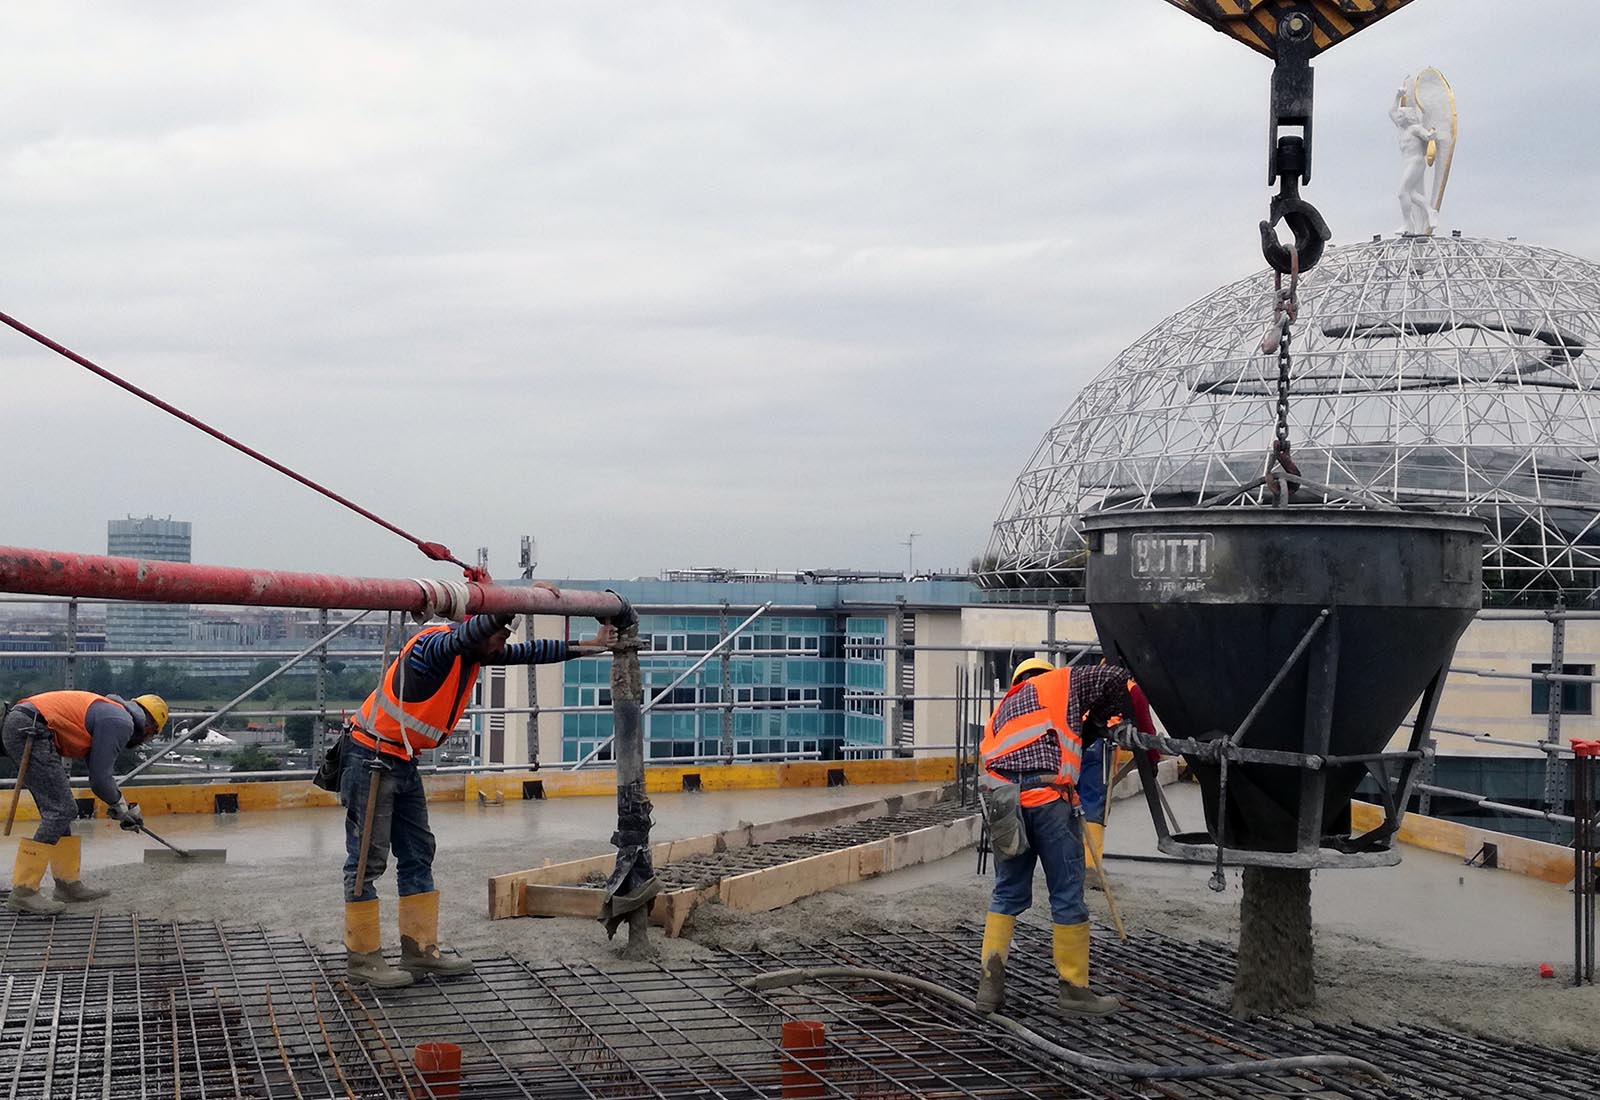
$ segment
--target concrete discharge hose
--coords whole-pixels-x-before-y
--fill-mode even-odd
[[[1020,1022],[999,1014],[988,1014],[983,1017],[1055,1059],[1105,1076],[1147,1080],[1187,1080],[1209,1078],[1231,1078],[1308,1070],[1355,1070],[1383,1084],[1391,1083],[1390,1077],[1373,1063],[1348,1055],[1311,1055],[1203,1065],[1168,1066],[1097,1058],[1057,1045]],[[933,983],[879,969],[843,966],[786,969],[758,975],[738,981],[739,988],[756,992],[827,979],[854,978],[907,987],[975,1014],[979,1011],[971,999]]]

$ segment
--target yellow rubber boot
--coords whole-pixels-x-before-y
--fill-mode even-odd
[[[1004,1002],[1005,966],[1016,923],[1016,917],[990,912],[986,917],[981,953],[981,975],[975,1002],[980,1013],[992,1013],[1000,1009]]]
[[[53,915],[61,912],[66,906],[61,902],[43,897],[38,889],[53,854],[54,845],[31,840],[20,840],[15,860],[12,889],[6,903],[8,908],[17,912],[35,915]]]
[[[411,985],[414,979],[410,973],[391,967],[382,955],[379,927],[379,902],[375,898],[367,901],[349,902],[345,904],[346,929],[347,969],[350,978],[378,988],[395,988]]]
[[[1053,926],[1053,954],[1060,981],[1058,1008],[1060,1012],[1081,1015],[1106,1015],[1118,1010],[1121,1004],[1113,998],[1097,996],[1088,990],[1089,958],[1089,926],[1087,922],[1068,925],[1057,924]]]
[[[1086,871],[1094,872],[1101,869],[1105,829],[1103,824],[1086,821],[1083,824],[1083,841]],[[1085,880],[1090,889],[1097,890],[1102,889],[1099,874],[1086,874]]]
[[[89,888],[80,881],[81,867],[81,838],[76,835],[66,835],[55,843],[51,856],[50,869],[55,882],[53,894],[57,900],[65,902],[81,902],[99,900],[109,895],[109,890]]]
[[[425,893],[399,897],[399,919],[402,953],[400,967],[414,974],[432,974],[446,976],[470,973],[475,968],[471,960],[459,956],[447,958],[442,955],[438,941],[438,919],[440,896],[438,890]]]

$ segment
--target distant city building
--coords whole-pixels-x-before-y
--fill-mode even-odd
[[[641,612],[640,634],[650,647],[640,658],[648,698],[658,700],[643,722],[647,756],[651,760],[780,753],[815,753],[827,760],[910,752],[916,746],[954,739],[953,669],[965,656],[942,648],[962,641],[963,609],[979,598],[971,579],[954,573],[909,581],[897,574],[827,571],[783,573],[698,569],[665,571],[659,579],[561,581],[563,588],[612,589],[628,597]],[[518,763],[537,758],[551,765],[571,764],[592,754],[610,760],[611,700],[608,658],[584,658],[536,668],[539,713],[534,723],[516,709],[530,706],[529,677],[523,668],[489,668],[477,688],[475,705],[513,708],[513,714],[475,715],[476,755],[487,763]],[[736,638],[724,663],[720,653],[675,686],[673,682],[760,605],[770,600],[774,606]],[[553,617],[538,617],[537,636],[560,637],[569,624]],[[572,637],[593,634],[595,623],[573,619]],[[1008,641],[1001,646],[1009,660],[1016,647]]]
[[[107,648],[113,650],[182,649],[190,643],[190,609],[189,605],[122,603],[108,604],[106,616]],[[111,556],[188,563],[191,559],[191,523],[148,516],[136,519],[131,516],[124,520],[111,520],[108,524],[108,552]]]

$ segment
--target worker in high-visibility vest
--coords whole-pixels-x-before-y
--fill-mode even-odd
[[[92,791],[108,806],[108,815],[130,831],[144,824],[138,806],[128,804],[116,780],[115,767],[119,754],[154,737],[168,721],[168,704],[160,697],[149,693],[130,700],[86,691],[66,690],[40,693],[21,700],[7,711],[0,734],[6,753],[20,765],[27,754],[26,771],[20,781],[33,797],[41,819],[32,839],[19,842],[7,907],[22,914],[49,915],[63,911],[65,902],[95,901],[108,895],[109,891],[87,887],[81,881],[81,840],[70,831],[78,813],[64,759],[85,759]],[[54,898],[44,898],[39,889],[47,867],[54,877]]]
[[[994,709],[980,746],[981,780],[987,789],[986,806],[1008,805],[1014,793],[1026,846],[1018,855],[995,851],[995,883],[983,936],[977,1004],[980,1011],[996,1012],[1004,1003],[1005,965],[1017,917],[1031,905],[1034,863],[1042,863],[1049,890],[1053,929],[1053,955],[1059,979],[1058,1010],[1070,1014],[1105,1015],[1121,1007],[1114,998],[1096,995],[1089,990],[1089,923],[1083,896],[1084,854],[1077,784],[1084,745],[1105,737],[1114,726],[1131,718],[1127,671],[1119,666],[1057,669],[1044,659],[1024,660],[1014,671],[1011,688]]]
[[[485,614],[456,623],[427,626],[407,641],[348,725],[341,749],[339,794],[346,811],[346,858],[344,866],[345,931],[349,977],[379,987],[409,986],[417,974],[453,975],[471,972],[472,961],[442,954],[438,933],[439,899],[432,873],[436,844],[416,755],[447,740],[470,702],[481,666],[553,663],[604,652],[615,639],[615,629],[605,624],[597,637],[585,642],[538,640],[508,645],[515,615]],[[381,948],[379,902],[372,882],[384,872],[391,847],[396,855],[401,959],[398,970],[385,960]],[[358,884],[370,784],[379,776],[363,878]]]

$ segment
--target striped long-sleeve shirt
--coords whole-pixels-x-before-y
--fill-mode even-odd
[[[471,656],[485,641],[512,621],[515,616],[477,615],[453,625],[450,630],[428,635],[412,647],[406,669],[403,699],[409,703],[430,698],[439,688],[458,656]],[[477,662],[486,665],[525,665],[563,662],[578,655],[569,643],[559,640],[538,639],[507,645],[500,653]]]

